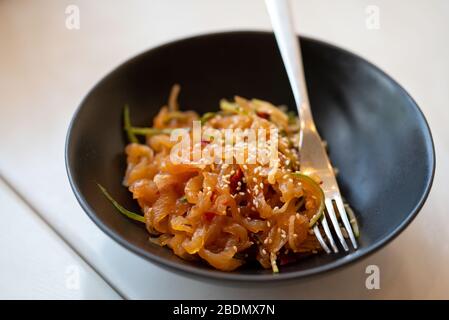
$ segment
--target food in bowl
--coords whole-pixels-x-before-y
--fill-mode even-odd
[[[277,107],[268,102],[256,99],[250,100],[236,96],[233,101],[220,100],[220,111],[199,115],[193,111],[181,111],[178,104],[179,86],[175,85],[171,91],[167,106],[163,106],[153,121],[153,126],[145,128],[132,126],[128,106],[124,111],[124,127],[130,143],[125,148],[127,167],[123,182],[141,207],[142,214],[130,212],[120,205],[100,186],[103,192],[118,210],[130,218],[144,223],[153,243],[168,247],[178,256],[187,260],[202,259],[213,267],[223,271],[235,270],[247,262],[257,260],[263,268],[270,268],[275,272],[279,272],[279,266],[322,251],[312,229],[324,212],[324,195],[320,185],[319,177],[306,175],[300,171],[299,136],[299,120],[296,114],[288,113],[284,107]]]

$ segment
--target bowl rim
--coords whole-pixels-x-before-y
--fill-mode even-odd
[[[232,30],[198,34],[184,38],[180,38],[151,47],[122,62],[98,80],[81,101],[71,119],[67,132],[65,143],[65,163],[68,179],[73,192],[79,204],[92,221],[106,234],[122,246],[157,265],[173,271],[191,275],[205,279],[252,282],[267,281],[273,282],[298,278],[321,274],[359,261],[373,254],[396,238],[414,219],[422,208],[429,195],[435,176],[436,159],[434,142],[428,122],[419,106],[406,90],[392,77],[369,61],[345,49],[324,41],[308,37],[297,35],[302,39],[340,52],[365,63],[385,77],[396,87],[400,89],[421,118],[422,123],[420,125],[428,135],[426,142],[430,148],[431,165],[430,172],[424,191],[416,205],[402,222],[386,236],[369,247],[364,252],[354,251],[332,262],[308,269],[275,274],[243,274],[228,272],[223,272],[212,269],[201,269],[194,266],[186,265],[171,261],[149,252],[131,243],[103,223],[85,198],[75,182],[73,167],[69,157],[74,125],[77,121],[80,112],[88,98],[101,84],[116,72],[144,56],[152,51],[183,42],[211,37],[242,35],[254,36],[261,35],[274,35],[271,31],[249,30]]]

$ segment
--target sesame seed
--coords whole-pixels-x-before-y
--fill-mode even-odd
[[[293,179],[292,180],[291,178],[287,180],[291,183],[293,183]]]
[[[256,183],[257,183],[257,181],[256,177],[253,177],[253,182]]]
[[[242,166],[244,167],[243,168],[246,170],[248,170],[248,168],[246,164]]]
[[[343,227],[340,228],[342,233],[343,237],[347,239],[349,237],[347,232],[345,228]]]
[[[259,184],[260,188],[264,189],[262,188],[264,188],[264,184],[262,182]]]
[[[236,252],[237,250],[237,246],[233,246],[233,248]]]
[[[265,238],[263,242],[265,244],[269,243],[268,242],[268,238]]]
[[[270,221],[267,221],[267,226],[270,227],[271,227],[271,225]]]
[[[277,230],[278,232],[279,234],[281,232],[281,228],[279,226]]]
[[[286,173],[283,177],[283,179],[288,179],[288,175]]]
[[[296,218],[299,219],[300,219],[300,214],[298,213],[296,213]]]
[[[274,241],[270,238],[268,242],[270,243],[268,244],[270,244]]]
[[[296,238],[298,237],[298,234],[293,234],[293,237]]]
[[[273,211],[278,211],[279,209],[278,205],[277,207],[276,205],[273,209]]]
[[[281,236],[284,240],[286,237],[287,236],[283,233],[282,232]]]
[[[239,192],[240,195],[243,196],[246,194],[243,192]]]
[[[264,249],[262,249],[262,254],[266,255],[267,253],[268,252]]]
[[[240,186],[242,185],[241,181],[238,181],[237,185]]]

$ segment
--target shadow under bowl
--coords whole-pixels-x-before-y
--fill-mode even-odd
[[[322,137],[328,142],[330,159],[339,170],[338,181],[344,196],[356,212],[361,230],[360,248],[347,254],[319,254],[280,268],[281,272],[275,275],[253,263],[229,273],[214,270],[205,263],[184,261],[173,254],[171,250],[154,245],[147,240],[149,236],[144,227],[118,214],[101,193],[95,183],[101,183],[119,203],[131,210],[138,210],[138,206],[122,183],[126,165],[124,151],[127,141],[122,128],[122,112],[125,104],[129,105],[133,124],[139,126],[148,126],[166,100],[171,86],[175,83],[182,84],[180,103],[183,110],[193,109],[201,113],[217,110],[220,98],[231,98],[235,95],[266,100],[278,105],[295,106],[289,84],[273,34],[264,32],[227,32],[193,37],[157,47],[141,54],[123,64],[106,76],[88,93],[75,114],[69,129],[66,144],[66,164],[70,182],[77,199],[90,218],[107,234],[123,246],[157,264],[175,271],[221,280],[264,281],[296,278],[319,273],[340,267],[368,255],[386,244],[401,232],[417,214],[429,193],[434,174],[435,158],[431,134],[425,119],[417,105],[401,86],[372,64],[353,54],[329,44],[306,38],[301,38],[304,65],[309,94],[315,120]]]

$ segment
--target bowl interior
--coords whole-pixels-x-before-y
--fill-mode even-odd
[[[180,102],[182,110],[192,109],[201,113],[218,109],[218,101],[222,98],[231,98],[236,95],[267,100],[276,104],[284,104],[294,109],[294,102],[273,34],[260,32],[233,32],[200,36],[171,43],[148,51],[123,64],[98,83],[85,98],[73,120],[67,139],[66,159],[69,177],[78,200],[87,213],[100,228],[126,247],[161,265],[177,270],[224,279],[254,280],[283,279],[321,272],[352,261],[378,248],[396,235],[410,222],[422,205],[430,188],[434,169],[434,156],[432,140],[425,119],[414,102],[400,86],[380,70],[357,56],[327,44],[306,38],[301,39],[308,90],[315,120],[322,137],[328,141],[330,157],[340,172],[339,181],[343,195],[355,210],[361,228],[360,249],[347,255],[317,255],[281,268],[281,273],[274,277],[269,270],[264,270],[256,264],[250,264],[232,273],[219,272],[202,263],[184,261],[173,255],[169,249],[159,247],[149,242],[145,228],[116,213],[114,209],[98,190],[96,182],[101,183],[121,204],[132,210],[139,210],[129,192],[121,184],[125,170],[124,150],[126,138],[122,129],[122,111],[125,104],[129,105],[133,124],[148,127],[161,106],[165,104],[171,85],[178,82],[182,87]]]

